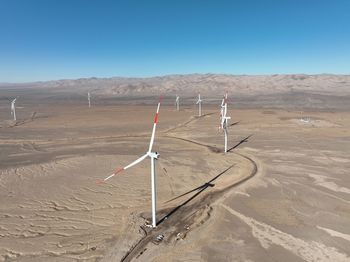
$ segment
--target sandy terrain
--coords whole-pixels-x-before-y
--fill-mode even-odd
[[[66,98],[59,101],[55,96],[55,104],[37,101],[33,98],[27,103],[18,104],[18,123],[9,120],[7,105],[1,103],[0,124],[0,261],[251,261],[350,261],[350,181],[349,177],[350,159],[350,113],[343,109],[304,111],[311,119],[310,123],[300,122],[300,110],[286,110],[274,108],[238,109],[231,107],[229,111],[232,118],[229,141],[230,153],[223,154],[223,135],[217,131],[219,107],[206,105],[203,118],[194,117],[197,112],[195,107],[187,105],[177,113],[171,105],[162,105],[154,149],[162,155],[157,162],[158,204],[158,227],[153,230],[143,226],[150,217],[150,162],[146,161],[104,184],[97,184],[96,180],[103,178],[116,168],[128,164],[147,150],[156,104],[135,106],[100,103],[90,109]],[[159,234],[164,235],[163,241],[154,241]]]

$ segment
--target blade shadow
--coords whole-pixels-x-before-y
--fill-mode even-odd
[[[199,195],[205,190],[209,187],[213,187],[216,185],[211,183],[217,179],[233,167],[236,164],[233,164],[220,173],[210,180],[204,184],[183,194],[167,201],[168,202],[164,202],[167,203],[179,198],[196,191],[196,190],[200,190],[198,192],[188,199],[179,205],[174,208],[168,213],[160,219],[157,223],[157,225],[161,224],[163,221],[167,219],[172,215],[179,209],[187,204]]]
[[[230,127],[236,125],[240,123],[242,121],[238,121],[236,122],[235,122],[229,125]]]
[[[206,183],[202,185],[187,192],[180,195],[165,202],[163,203],[168,203],[173,201],[184,196],[196,191],[200,189],[203,189],[205,187],[209,187],[207,186],[214,187],[215,185],[216,184]]]
[[[243,143],[248,142],[248,139],[254,135],[252,134],[248,136],[240,141],[238,142],[240,143],[238,143],[234,146],[227,150],[227,152],[229,152],[241,145]]]
[[[215,114],[215,112],[211,112],[209,113],[203,114],[200,116],[197,115],[193,117],[199,118],[203,118],[207,116],[209,116]]]

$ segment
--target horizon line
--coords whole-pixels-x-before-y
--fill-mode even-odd
[[[155,75],[143,76],[139,75],[131,76],[95,76],[85,77],[59,78],[47,80],[20,81],[15,82],[9,81],[0,82],[0,85],[4,85],[8,84],[11,85],[15,85],[41,83],[56,81],[67,81],[95,79],[111,79],[115,78],[126,79],[142,79],[161,78],[175,76],[180,76],[203,75],[215,75],[238,76],[252,76],[250,77],[257,76],[285,76],[296,75],[317,76],[322,75],[345,76],[350,76],[350,73],[347,74],[343,73],[311,73],[313,74],[307,73],[277,73],[255,74],[244,74],[222,73],[175,73],[173,74]]]

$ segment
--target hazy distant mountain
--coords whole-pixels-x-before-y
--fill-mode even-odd
[[[333,75],[329,74],[313,75],[296,74],[288,75],[264,75],[260,76],[242,75],[208,74],[191,74],[189,75],[171,75],[159,77],[143,78],[124,78],[120,77],[106,78],[87,78],[71,80],[61,80],[20,84],[0,84],[3,87],[24,87],[49,88],[58,91],[69,91],[76,92],[89,90],[93,93],[100,95],[140,95],[169,94],[193,95],[195,93],[200,92],[206,95],[221,94],[226,90],[232,94],[247,95],[266,94],[303,91],[315,91],[323,93],[341,94],[350,93],[350,75]]]

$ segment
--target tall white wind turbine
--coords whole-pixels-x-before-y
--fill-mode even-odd
[[[106,181],[121,172],[141,162],[148,157],[150,157],[151,163],[151,182],[152,204],[152,227],[156,227],[156,185],[155,164],[155,160],[159,158],[159,156],[160,156],[158,152],[152,152],[152,149],[154,141],[157,122],[158,122],[158,118],[161,100],[159,100],[156,113],[154,119],[154,123],[151,137],[148,151],[142,156],[128,165],[124,167],[118,169],[112,174],[104,179],[103,182]]]
[[[16,100],[18,98],[16,98],[12,100],[11,105],[11,116],[12,114],[15,122],[16,120],[16,110],[15,106]]]
[[[201,116],[202,114],[202,102],[201,97],[199,92],[198,97],[198,99],[196,103],[197,105],[198,103],[198,108],[199,112],[198,116]]]
[[[88,101],[89,109],[91,106],[91,96],[89,91],[88,93]]]
[[[232,118],[228,116],[227,115],[227,93],[226,93],[223,99],[221,104],[220,117],[220,130],[221,128],[224,132],[224,150],[226,154],[227,152],[228,132],[228,120]]]
[[[179,111],[179,97],[177,94],[176,97],[175,103],[177,111]]]

